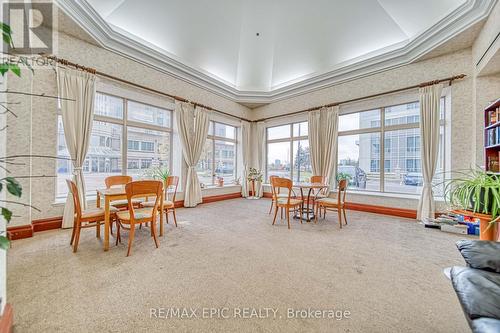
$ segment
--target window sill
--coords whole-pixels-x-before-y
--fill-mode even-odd
[[[202,192],[208,190],[220,189],[231,188],[241,188],[241,183],[240,185],[232,184],[226,184],[222,186],[222,187],[214,185],[204,186],[206,187],[202,188]]]

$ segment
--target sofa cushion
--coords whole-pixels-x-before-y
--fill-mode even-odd
[[[457,248],[461,253],[468,265],[473,268],[487,270],[500,273],[500,242],[469,240],[461,240],[456,243]]]
[[[472,321],[471,326],[473,332],[476,333],[495,333],[500,332],[500,321],[499,319],[489,318],[480,318]]]
[[[482,317],[487,317],[500,319],[500,274],[482,270],[465,267],[458,267],[456,266],[452,268],[450,273],[453,286],[456,292],[463,309],[467,317],[472,320]]]

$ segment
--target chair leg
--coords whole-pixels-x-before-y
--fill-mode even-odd
[[[344,220],[345,221],[345,225],[347,225],[346,212],[345,208],[342,208]]]
[[[318,217],[318,211],[319,211],[321,210],[317,208],[319,208],[319,204],[318,204],[315,209],[315,212],[314,217],[315,215],[314,223],[317,223]]]
[[[176,208],[172,209],[172,212],[174,220],[175,227],[177,227],[176,214],[175,209]]]
[[[110,234],[113,235],[113,222],[111,219],[109,226],[110,230]]]
[[[300,207],[299,209],[299,213],[300,221],[301,225],[303,222],[303,215],[301,211],[300,212]]]
[[[76,253],[77,251],[79,240],[81,228],[80,229],[80,224],[79,222],[76,226],[75,237],[73,247],[73,252]]]
[[[121,224],[117,223],[117,229],[116,227],[117,232],[115,244],[117,246],[119,242],[121,243],[120,227],[120,225]]]
[[[70,244],[70,246],[73,245],[74,240],[75,236],[75,232],[77,227],[75,226],[77,225],[76,222],[74,222],[72,230],[72,234]]]
[[[326,207],[324,207],[323,214],[323,219],[326,219],[326,211],[327,211]]]
[[[271,205],[269,210],[268,215],[271,214],[274,202],[273,198],[272,200],[271,198]]]
[[[156,222],[151,222],[151,226],[153,231],[153,238],[157,249],[159,246],[159,244],[157,236],[156,226]]]
[[[286,207],[286,215],[287,219],[288,229],[290,229],[290,220],[289,211],[289,207]]]
[[[280,211],[281,216],[280,217],[282,220],[283,218],[283,206]]]
[[[99,238],[100,238],[101,225],[99,221],[96,224],[96,237]]]
[[[127,257],[130,256],[131,252],[132,243],[135,235],[135,224],[133,223],[132,222],[130,226],[129,239],[128,246]]]
[[[277,217],[278,210],[278,206],[276,204],[275,206],[275,210],[274,217],[272,225],[274,225]]]
[[[165,210],[166,224],[169,224],[168,211],[169,210]]]
[[[342,228],[342,210],[340,207],[338,210],[338,215],[340,228]]]

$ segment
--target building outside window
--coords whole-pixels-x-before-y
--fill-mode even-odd
[[[143,178],[149,178],[153,168],[160,167],[171,168],[171,116],[172,111],[154,106],[97,92],[94,107],[94,119],[90,143],[86,158],[83,167],[86,190],[88,196],[94,196],[96,189],[104,187],[104,179],[109,176],[127,174],[136,179]],[[57,187],[56,194],[57,198],[66,198],[68,190],[65,180],[72,176],[72,166],[65,142],[62,118],[59,114],[58,119],[58,150],[56,155],[60,158],[57,163]]]
[[[376,191],[411,194],[419,194],[422,189],[423,182],[420,157],[420,131],[419,127],[420,113],[418,101],[409,103],[342,115],[339,118],[338,173],[345,175],[350,179],[349,188],[367,191]],[[444,157],[445,107],[444,98],[441,98],[441,121],[438,165],[433,183],[440,184],[444,178]],[[437,186],[433,189],[436,195],[442,195],[443,186]],[[379,145],[383,144],[383,148]]]
[[[293,181],[299,182],[309,180],[312,174],[308,136],[308,122],[295,123],[267,128],[267,146],[266,179],[268,181],[271,175],[293,179]]]
[[[211,121],[209,126],[209,130],[203,150],[196,169],[200,183],[209,186],[215,185],[218,177],[222,177],[226,184],[234,181],[236,177],[236,166],[237,128],[229,125],[217,122]]]

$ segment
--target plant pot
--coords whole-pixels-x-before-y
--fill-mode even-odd
[[[496,222],[494,225],[490,226],[490,221],[485,219],[480,218],[480,240],[489,241],[497,241],[497,227]]]

